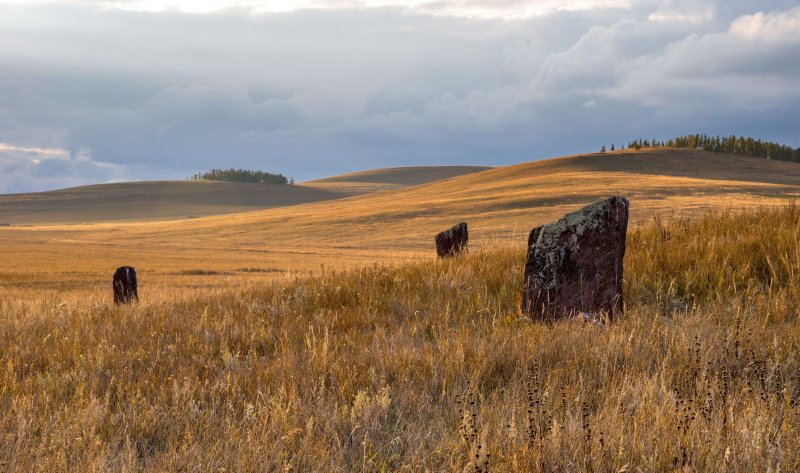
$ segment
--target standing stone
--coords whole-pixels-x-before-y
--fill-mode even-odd
[[[468,231],[466,222],[462,222],[446,230],[437,234],[435,238],[437,253],[439,257],[455,256],[462,252],[466,247],[468,242]]]
[[[580,316],[586,320],[605,314],[610,318],[623,312],[623,258],[625,253],[629,203],[626,198],[615,196],[571,213],[552,223],[534,228],[529,235],[527,260],[524,271],[524,285],[522,297],[522,314],[534,320],[554,320],[567,316]]]
[[[138,302],[137,279],[135,269],[129,266],[124,266],[118,268],[115,272],[113,278],[114,302],[116,304],[130,304],[134,299]]]

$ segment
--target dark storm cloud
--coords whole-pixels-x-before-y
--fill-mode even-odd
[[[462,163],[501,164],[599,148],[600,144],[693,131],[752,134],[798,145],[796,112],[800,99],[797,89],[800,10],[789,2],[704,2],[676,0],[665,2],[634,1],[627,7],[555,12],[518,21],[487,20],[421,14],[399,9],[336,10],[265,14],[230,11],[199,15],[174,12],[147,13],[64,5],[0,5],[0,142],[12,147],[58,147],[68,150],[65,157],[0,154],[1,179],[42,187],[125,178],[178,178],[212,167],[248,167],[280,172],[302,179],[355,169],[393,165]]]

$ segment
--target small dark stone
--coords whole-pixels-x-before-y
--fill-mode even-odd
[[[138,297],[136,271],[133,267],[128,266],[124,266],[118,268],[115,272],[113,278],[114,302],[116,304],[129,304],[135,299],[138,303]]]
[[[534,228],[529,235],[527,260],[525,265],[522,304],[523,315],[536,320],[553,320],[570,316],[580,316],[587,320],[603,313],[610,318],[623,313],[623,258],[625,253],[629,203],[626,198],[615,196],[566,215],[555,222]]]
[[[468,241],[468,231],[466,222],[462,222],[447,230],[439,233],[435,238],[437,254],[441,257],[455,256],[459,254],[466,248]]]

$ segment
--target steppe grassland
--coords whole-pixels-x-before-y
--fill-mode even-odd
[[[456,471],[768,471],[797,471],[800,467],[800,335],[797,312],[800,307],[800,208],[792,207],[707,215],[697,220],[661,219],[630,229],[626,265],[627,314],[607,327],[568,322],[546,325],[524,321],[517,316],[524,250],[520,245],[474,248],[463,258],[319,273],[297,280],[222,290],[117,309],[96,298],[63,303],[56,299],[6,306],[0,328],[1,466],[6,471]]]
[[[567,157],[476,172],[421,186],[368,195],[252,212],[179,221],[0,228],[0,300],[50,297],[67,301],[88,299],[110,300],[109,278],[117,266],[131,265],[138,269],[145,303],[163,301],[175,294],[199,294],[216,288],[288,280],[313,272],[380,264],[392,266],[431,258],[433,234],[461,220],[469,221],[472,242],[523,242],[530,228],[615,193],[631,198],[633,225],[646,223],[655,215],[667,218],[699,215],[710,210],[738,209],[785,205],[800,196],[800,167],[793,163],[699,151],[658,149]],[[335,185],[379,181],[408,183],[432,178],[430,169],[424,168],[417,173],[369,172],[311,183]]]

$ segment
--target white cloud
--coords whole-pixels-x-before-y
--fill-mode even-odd
[[[23,159],[28,156],[40,156],[46,159],[69,159],[69,151],[65,149],[59,148],[35,147],[18,146],[7,143],[0,142],[0,153],[4,153],[8,156],[19,156]]]
[[[666,0],[659,3],[658,8],[648,16],[648,20],[652,21],[677,22],[682,23],[698,23],[711,21],[718,17],[717,5],[712,2],[692,0]]]
[[[729,30],[732,35],[754,42],[779,42],[783,43],[800,41],[800,6],[785,12],[774,12],[768,13],[760,12],[750,15],[745,15],[738,18],[732,23]]]
[[[800,64],[791,59],[794,51],[800,50],[800,7],[791,10],[742,16],[734,20],[725,31],[700,35],[692,35],[669,43],[660,53],[636,58],[626,66],[622,79],[606,92],[608,96],[619,99],[637,100],[652,106],[668,106],[675,103],[690,103],[694,101],[717,103],[721,106],[763,111],[767,109],[781,110],[786,104],[800,100],[800,90],[792,86],[800,76]]]

